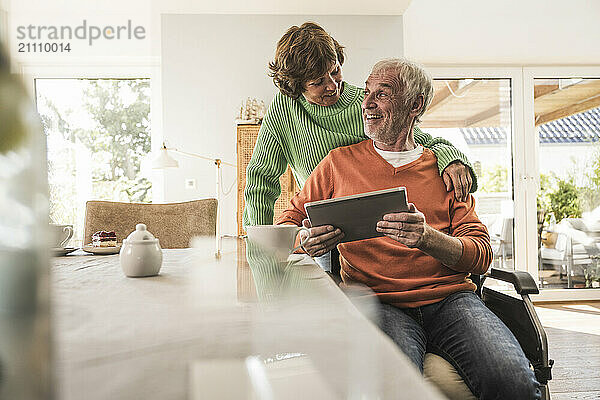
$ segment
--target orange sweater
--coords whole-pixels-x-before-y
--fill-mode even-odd
[[[431,227],[457,238],[462,242],[463,252],[459,262],[453,266],[443,265],[436,259],[417,249],[411,249],[387,237],[381,237],[352,242],[343,243],[338,246],[341,257],[342,279],[347,283],[362,283],[371,288],[379,297],[381,301],[399,307],[416,307],[437,302],[457,291],[474,290],[476,286],[467,278],[470,272],[481,274],[487,270],[492,260],[492,252],[487,229],[479,220],[474,210],[474,201],[471,195],[466,202],[456,202],[453,192],[447,192],[442,179],[438,174],[436,159],[431,150],[425,149],[420,159],[395,169],[374,150],[372,140],[366,140],[360,143],[332,150],[311,174],[301,192],[291,200],[291,207],[278,219],[277,223],[292,223],[300,225],[306,217],[304,204],[313,201],[402,186],[406,187],[408,201],[414,203],[417,209],[425,215],[426,221]]]

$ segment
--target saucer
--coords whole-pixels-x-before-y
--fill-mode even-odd
[[[78,250],[78,248],[73,248],[68,247],[64,248],[51,248],[51,252],[52,256],[57,257],[64,256],[76,250]]]
[[[90,244],[87,244],[83,246],[83,250],[86,252],[98,255],[103,255],[116,254],[120,252],[121,247],[121,243],[118,243],[117,246],[111,247],[95,247]]]
[[[287,262],[296,263],[297,263],[305,259],[306,255],[304,254],[289,254],[291,255],[287,258]]]

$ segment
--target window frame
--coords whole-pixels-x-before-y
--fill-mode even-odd
[[[434,79],[462,79],[471,78],[494,79],[511,79],[511,120],[512,126],[511,151],[513,182],[514,216],[514,264],[516,270],[525,270],[527,251],[525,240],[527,233],[527,217],[524,206],[526,199],[523,181],[525,162],[525,156],[517,150],[523,146],[523,137],[522,74],[521,68],[515,67],[499,67],[466,65],[458,66],[428,65],[426,69]]]
[[[35,104],[37,101],[35,79],[150,79],[150,107],[152,114],[152,118],[150,122],[151,132],[151,152],[153,153],[159,149],[162,143],[162,107],[160,63],[152,59],[135,59],[124,58],[118,61],[110,60],[103,62],[89,62],[78,60],[74,63],[64,64],[53,63],[49,64],[33,63],[29,64],[23,63],[18,65],[17,70],[21,73],[26,88]],[[149,175],[152,186],[152,203],[164,202],[164,171],[155,170]]]
[[[96,61],[92,63],[82,62],[67,64],[42,64],[38,63],[32,64],[22,64],[17,67],[24,79],[25,85],[32,99],[36,102],[35,79],[150,79],[151,94],[150,105],[152,114],[151,127],[151,146],[152,152],[158,151],[163,143],[162,122],[161,66],[157,58],[151,57],[143,60],[125,58],[118,61],[109,60],[104,63]],[[157,203],[164,202],[165,196],[165,174],[163,170],[154,170],[151,175],[152,189],[152,202]]]

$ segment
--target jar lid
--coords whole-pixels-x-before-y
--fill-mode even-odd
[[[129,234],[126,240],[129,242],[133,242],[144,241],[153,242],[157,240],[151,232],[147,231],[146,225],[141,223],[136,225],[136,230]]]

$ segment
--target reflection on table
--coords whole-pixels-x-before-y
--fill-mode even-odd
[[[287,263],[276,263],[260,258],[247,257],[243,242],[234,239],[224,242],[224,253],[219,261],[213,257],[214,240],[199,241],[193,249],[164,250],[164,261],[159,277],[127,279],[119,268],[118,256],[88,256],[77,254],[54,259],[52,271],[54,324],[59,398],[70,399],[142,398],[147,399],[274,399],[419,398],[436,399],[441,398],[422,378],[391,341],[374,326],[344,295],[322,270],[308,256],[292,256]]]

